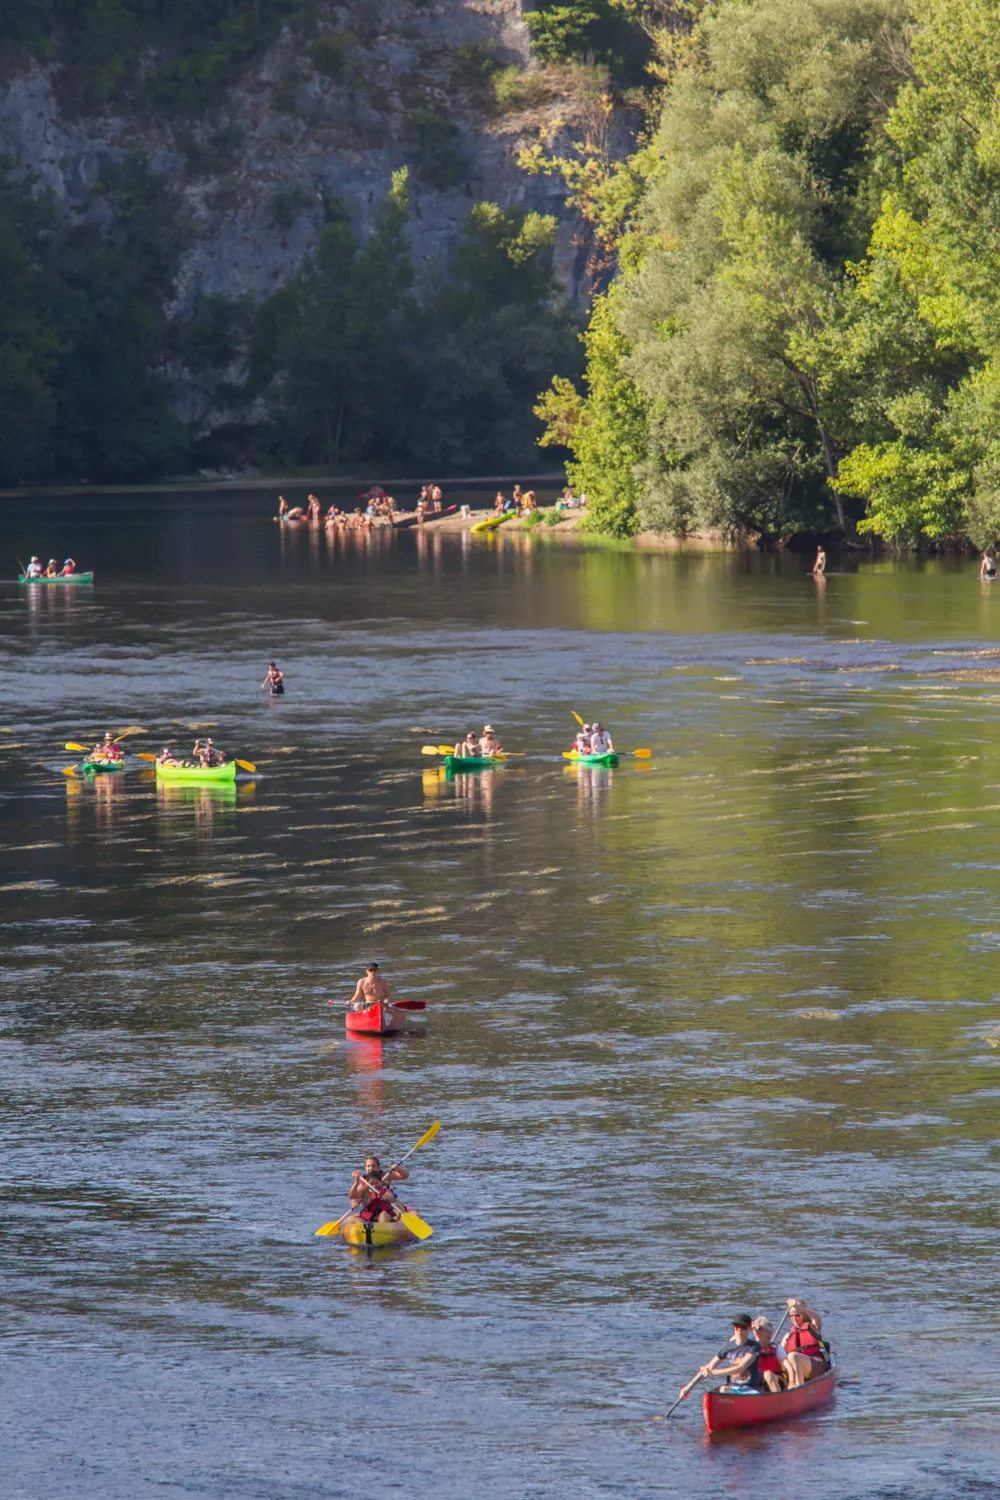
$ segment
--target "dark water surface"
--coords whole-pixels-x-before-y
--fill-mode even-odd
[[[997,1495],[996,1186],[1000,1035],[1000,598],[965,564],[858,564],[815,585],[802,558],[639,556],[531,540],[400,534],[339,546],[270,525],[269,495],[8,502],[4,556],[70,551],[98,574],[93,590],[0,590],[3,641],[0,808],[3,1385],[2,1500],[291,1499],[390,1492],[417,1497],[819,1495],[831,1500]],[[790,1292],[821,1307],[844,1381],[835,1406],[796,1423],[709,1442],[694,1398],[669,1425],[653,1420],[726,1336],[733,1311],[777,1311]],[[66,742],[135,723],[151,730],[134,748],[192,738],[196,723],[259,770],[232,790],[160,788],[140,770],[86,784],[61,776]],[[415,1158],[407,1196],[436,1231],[426,1246],[369,1257],[312,1231],[344,1209],[347,1179],[366,1151],[400,1154],[438,1117],[441,1135]],[[428,1000],[426,1028],[387,1043],[347,1043],[339,1006],[372,955],[400,994]],[[444,781],[419,749],[490,720],[525,758],[498,772]],[[608,774],[566,767],[575,710],[608,722],[620,748],[655,751]],[[270,655],[287,671],[288,696],[272,705],[258,691]]]

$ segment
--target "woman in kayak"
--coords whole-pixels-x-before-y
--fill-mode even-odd
[[[158,757],[158,763],[164,766],[173,767],[181,765],[181,761],[175,756],[170,746],[163,746]]]
[[[97,744],[88,758],[92,761],[97,761],[103,763],[114,763],[124,759],[124,753],[120,746],[116,743],[110,731],[107,731],[103,740]]]
[[[409,1174],[403,1167],[394,1164],[384,1174],[377,1157],[371,1156],[365,1160],[364,1169],[355,1169],[349,1191],[351,1205],[363,1221],[388,1223],[399,1219],[403,1211],[410,1211],[407,1205],[397,1202],[391,1186],[393,1182],[406,1180]]]
[[[76,562],[71,558],[67,558],[64,562],[60,576],[73,576],[76,571]]]
[[[590,755],[592,753],[592,730],[590,724],[584,724],[578,733],[574,742],[574,751],[579,755]]]
[[[459,758],[474,757],[480,755],[479,743],[473,731],[469,731],[464,740],[457,743],[454,748],[453,754]]]
[[[784,1388],[784,1380],[782,1358],[778,1348],[775,1344],[772,1324],[766,1317],[762,1316],[753,1320],[751,1332],[761,1346],[758,1366],[767,1390],[772,1393],[780,1393]]]
[[[759,1370],[760,1345],[752,1332],[752,1321],[749,1315],[742,1314],[732,1320],[733,1333],[729,1342],[699,1372],[699,1378],[703,1379],[715,1374],[726,1377],[726,1384],[721,1387],[722,1391],[734,1394],[759,1395],[763,1386],[763,1377]]]
[[[267,690],[271,696],[279,696],[284,694],[283,679],[283,673],[277,668],[275,663],[271,661],[264,681],[261,685],[261,691]]]
[[[43,575],[44,577],[53,578],[58,576],[58,566],[55,558],[50,559]]]
[[[789,1389],[798,1388],[808,1381],[825,1375],[831,1368],[830,1348],[821,1337],[821,1317],[797,1298],[788,1298],[788,1306],[792,1327],[783,1340],[786,1353],[784,1368]]]

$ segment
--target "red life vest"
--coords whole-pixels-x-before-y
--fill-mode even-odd
[[[375,1197],[370,1200],[367,1206],[359,1210],[361,1220],[368,1222],[374,1222],[382,1212],[391,1212],[392,1199],[391,1195]]]
[[[774,1343],[762,1347],[759,1359],[758,1368],[762,1374],[770,1372],[778,1374],[782,1373],[782,1365]]]
[[[791,1329],[784,1342],[787,1353],[799,1352],[811,1358],[826,1361],[830,1358],[828,1347],[808,1321],[793,1319]]]

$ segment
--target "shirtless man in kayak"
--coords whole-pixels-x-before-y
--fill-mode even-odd
[[[494,756],[503,754],[503,747],[497,738],[491,725],[487,724],[479,741],[478,752],[480,756]]]
[[[398,1203],[392,1190],[392,1182],[407,1180],[409,1173],[401,1166],[394,1164],[384,1174],[377,1157],[371,1156],[366,1159],[364,1169],[355,1169],[349,1191],[349,1199],[352,1207],[362,1219],[386,1223],[398,1220],[403,1211],[409,1211],[407,1205]]]
[[[389,1003],[390,999],[389,986],[379,973],[379,965],[373,962],[367,965],[365,975],[358,980],[354,994],[348,1004],[348,1008],[357,1011],[366,1009],[378,1002]],[[333,1004],[332,1000],[327,1004]]]

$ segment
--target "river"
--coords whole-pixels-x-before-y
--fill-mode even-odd
[[[817,585],[802,557],[650,555],[539,538],[385,535],[337,546],[271,525],[273,496],[248,492],[32,499],[6,511],[7,577],[17,555],[71,551],[96,585],[43,591],[2,584],[0,1119],[5,1143],[1,1224],[4,1500],[293,1499],[389,1492],[424,1498],[822,1494],[826,1500],[938,1500],[998,1494],[992,1309],[1000,1033],[999,595],[968,564],[849,561]],[[709,1441],[695,1396],[668,1422],[657,1420],[741,1311],[778,1313],[790,1292],[819,1307],[841,1368],[837,1402],[798,1422]],[[440,1135],[412,1158],[406,1197],[435,1230],[423,1246],[370,1256],[313,1232],[344,1209],[349,1174],[368,1151],[398,1156],[438,1118]],[[208,734],[258,768],[232,790],[159,788],[139,761],[121,778],[64,778],[65,743],[135,724],[142,751]],[[367,959],[377,958],[397,994],[427,1001],[426,1023],[386,1043],[347,1043],[341,1009]],[[500,771],[448,780],[420,749],[491,721],[522,758]],[[613,772],[568,767],[574,713],[602,716],[625,755]],[[287,697],[271,702],[258,691],[271,656],[286,671]]]

